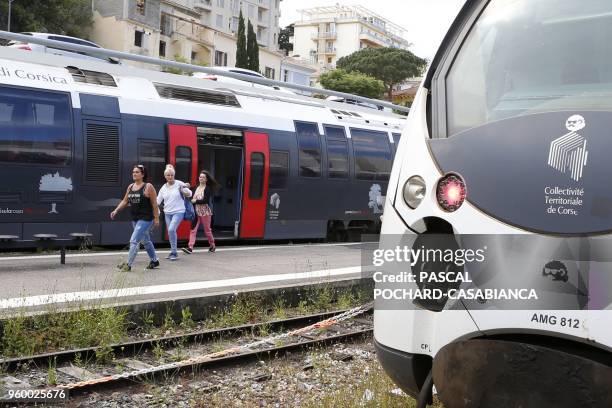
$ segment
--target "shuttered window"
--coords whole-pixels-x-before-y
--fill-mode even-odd
[[[84,129],[86,136],[85,175],[85,180],[87,184],[117,184],[120,180],[120,128],[119,124],[103,122],[84,121]]]

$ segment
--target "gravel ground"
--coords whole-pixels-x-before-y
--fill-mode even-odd
[[[414,400],[397,389],[384,374],[377,361],[373,346],[369,339],[349,344],[338,344],[328,348],[312,350],[306,353],[292,353],[281,358],[190,374],[170,379],[163,384],[145,383],[135,384],[131,388],[108,394],[91,393],[70,401],[70,406],[79,407],[225,407],[333,407],[338,406],[409,407],[415,405]]]

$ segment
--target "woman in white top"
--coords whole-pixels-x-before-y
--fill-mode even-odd
[[[161,188],[157,197],[157,202],[159,206],[163,201],[164,205],[163,210],[169,238],[171,246],[171,251],[169,255],[166,259],[173,261],[178,258],[177,251],[177,228],[183,220],[185,210],[184,197],[191,197],[192,193],[189,189],[189,185],[179,180],[175,180],[175,170],[173,166],[168,164],[164,172],[164,175],[167,181]]]

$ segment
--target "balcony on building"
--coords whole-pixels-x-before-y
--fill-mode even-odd
[[[337,37],[337,32],[335,31],[331,31],[327,32],[319,32],[312,35],[312,40],[316,41],[326,39],[336,39]]]
[[[211,0],[195,0],[194,3],[194,8],[207,11],[211,11],[213,6]]]
[[[319,54],[328,55],[335,55],[337,51],[335,47],[325,47],[320,49]]]
[[[370,45],[377,47],[387,47],[392,45],[392,41],[379,35],[377,35],[372,32],[365,30],[361,30],[359,37],[360,41],[364,42]]]

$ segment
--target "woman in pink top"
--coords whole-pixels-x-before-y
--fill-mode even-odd
[[[191,202],[195,205],[196,219],[197,221],[191,230],[189,242],[187,248],[182,248],[183,252],[191,255],[195,243],[198,229],[201,223],[208,240],[209,246],[209,252],[215,252],[216,247],[210,225],[211,225],[212,210],[210,206],[213,192],[220,186],[207,171],[201,171],[199,177],[199,184],[195,190]]]

